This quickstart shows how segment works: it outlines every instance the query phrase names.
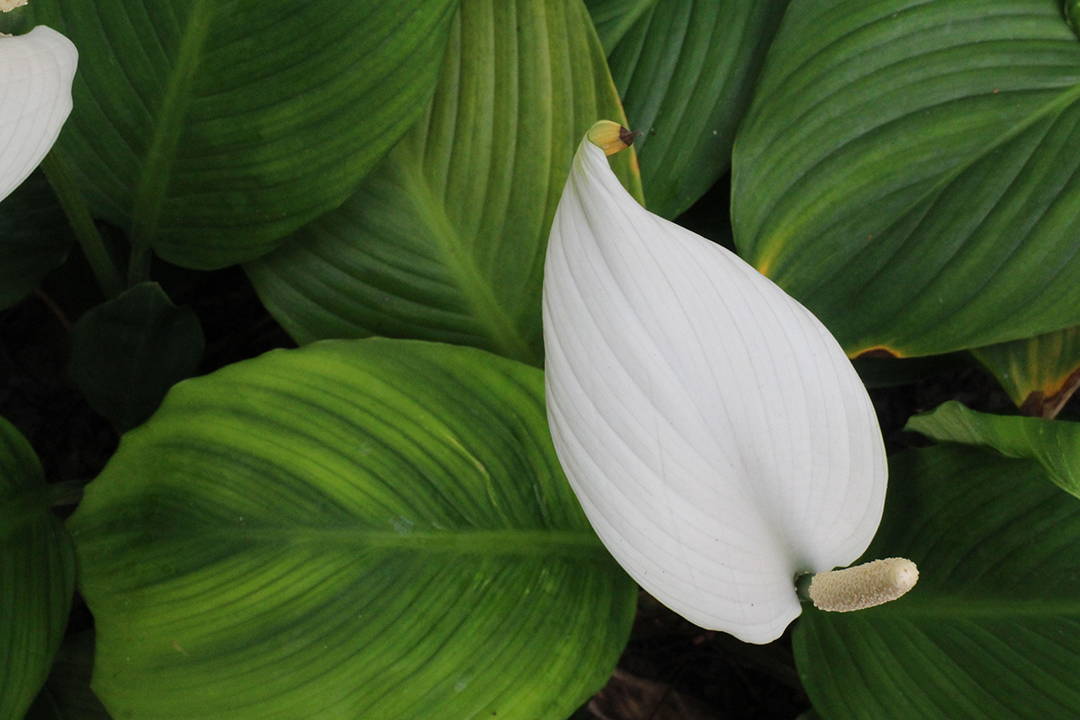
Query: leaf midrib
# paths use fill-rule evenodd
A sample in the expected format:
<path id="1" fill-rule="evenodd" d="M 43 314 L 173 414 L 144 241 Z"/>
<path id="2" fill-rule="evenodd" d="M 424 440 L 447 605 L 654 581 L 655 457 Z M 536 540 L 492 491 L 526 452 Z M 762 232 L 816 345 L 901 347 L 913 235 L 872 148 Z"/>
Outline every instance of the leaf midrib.
<path id="1" fill-rule="evenodd" d="M 351 546 L 366 549 L 382 549 L 458 555 L 506 556 L 583 556 L 610 557 L 594 533 L 584 530 L 504 529 L 486 530 L 394 531 L 342 525 L 298 526 L 222 526 L 199 530 L 196 534 L 220 542 L 243 540 L 278 543 L 323 545 L 332 547 Z"/>
<path id="2" fill-rule="evenodd" d="M 171 181 L 171 174 L 180 137 L 183 131 L 183 122 L 193 98 L 192 90 L 217 6 L 215 0 L 194 0 L 182 30 L 176 61 L 170 70 L 165 82 L 165 91 L 153 125 L 147 152 L 138 181 L 133 193 L 131 239 L 134 246 L 151 246 L 157 236 L 163 207 Z"/>
<path id="3" fill-rule="evenodd" d="M 497 298 L 491 285 L 483 276 L 462 242 L 458 231 L 449 218 L 442 201 L 427 181 L 421 168 L 412 167 L 405 171 L 419 204 L 424 209 L 423 216 L 455 286 L 460 290 L 472 312 L 472 316 L 483 326 L 487 337 L 499 354 L 534 365 L 537 359 L 529 344 Z"/>

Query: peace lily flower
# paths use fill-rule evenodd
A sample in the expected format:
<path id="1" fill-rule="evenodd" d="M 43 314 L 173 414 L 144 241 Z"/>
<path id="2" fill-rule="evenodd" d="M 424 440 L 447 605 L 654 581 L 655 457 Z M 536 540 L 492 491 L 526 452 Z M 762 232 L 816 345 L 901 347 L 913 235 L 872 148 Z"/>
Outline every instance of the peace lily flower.
<path id="1" fill-rule="evenodd" d="M 17 188 L 42 161 L 55 142 L 72 108 L 71 89 L 78 58 L 74 45 L 61 34 L 47 27 L 41 26 L 22 36 L 0 36 L 0 202 Z M 0 0 L 0 9 L 9 10 L 23 3 Z"/>
<path id="2" fill-rule="evenodd" d="M 912 562 L 896 558 L 831 573 L 833 568 L 850 564 L 865 551 L 880 524 L 888 475 L 883 444 L 869 396 L 837 341 L 809 311 L 730 251 L 643 209 L 621 186 L 605 158 L 633 141 L 626 129 L 604 120 L 592 128 L 578 150 L 552 226 L 546 262 L 543 301 L 548 413 L 557 455 L 595 531 L 618 562 L 650 594 L 694 623 L 758 644 L 775 640 L 802 611 L 795 578 L 812 573 L 808 594 L 821 609 L 852 610 L 897 598 L 913 585 L 918 574 Z"/>

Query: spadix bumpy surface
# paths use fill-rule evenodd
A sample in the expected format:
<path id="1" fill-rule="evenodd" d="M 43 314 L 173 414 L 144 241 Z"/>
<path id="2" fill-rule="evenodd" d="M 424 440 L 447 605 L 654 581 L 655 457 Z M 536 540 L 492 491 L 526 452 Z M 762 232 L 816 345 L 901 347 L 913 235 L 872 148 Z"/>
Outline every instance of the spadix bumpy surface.
<path id="1" fill-rule="evenodd" d="M 0 202 L 18 187 L 40 163 L 55 142 L 72 108 L 71 88 L 79 56 L 73 44 L 61 34 L 45 26 L 40 26 L 25 35 L 9 37 L 0 35 Z"/>
<path id="2" fill-rule="evenodd" d="M 561 463 L 596 532 L 625 570 L 650 594 L 692 622 L 757 644 L 772 641 L 801 613 L 793 577 L 849 564 L 865 551 L 881 520 L 887 473 L 882 437 L 868 395 L 840 346 L 811 313 L 733 253 L 644 209 L 619 185 L 602 150 L 587 140 L 580 145 L 553 223 L 546 262 L 543 303 L 549 421 Z"/>

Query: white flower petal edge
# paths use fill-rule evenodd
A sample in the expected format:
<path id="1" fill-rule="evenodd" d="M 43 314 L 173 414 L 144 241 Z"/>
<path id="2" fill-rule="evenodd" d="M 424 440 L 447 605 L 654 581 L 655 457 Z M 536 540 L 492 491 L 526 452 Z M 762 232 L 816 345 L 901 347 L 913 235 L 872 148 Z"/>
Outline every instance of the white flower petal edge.
<path id="1" fill-rule="evenodd" d="M 692 622 L 756 644 L 774 641 L 801 612 L 794 576 L 847 565 L 863 554 L 880 523 L 888 474 L 881 434 L 867 392 L 837 341 L 809 311 L 733 253 L 642 208 L 620 185 L 601 149 L 586 139 L 579 147 L 553 223 L 546 260 L 543 305 L 548 416 L 558 457 L 595 531 L 618 562 L 650 594 Z"/>
<path id="2" fill-rule="evenodd" d="M 10 37 L 0 36 L 0 202 L 16 189 L 41 162 L 56 140 L 72 108 L 71 90 L 78 59 L 76 48 L 66 37 L 48 27 L 40 26 L 25 35 Z"/>

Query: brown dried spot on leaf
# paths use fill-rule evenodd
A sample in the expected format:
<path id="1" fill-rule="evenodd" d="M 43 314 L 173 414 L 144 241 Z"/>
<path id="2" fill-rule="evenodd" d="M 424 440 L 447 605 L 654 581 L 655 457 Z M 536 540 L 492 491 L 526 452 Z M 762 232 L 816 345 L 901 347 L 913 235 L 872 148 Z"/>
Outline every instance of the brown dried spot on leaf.
<path id="1" fill-rule="evenodd" d="M 1080 369 L 1077 369 L 1065 378 L 1060 386 L 1048 393 L 1042 390 L 1031 392 L 1020 406 L 1020 411 L 1023 415 L 1052 419 L 1057 415 L 1072 396 L 1080 387 Z"/>

